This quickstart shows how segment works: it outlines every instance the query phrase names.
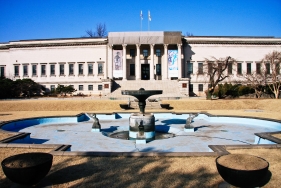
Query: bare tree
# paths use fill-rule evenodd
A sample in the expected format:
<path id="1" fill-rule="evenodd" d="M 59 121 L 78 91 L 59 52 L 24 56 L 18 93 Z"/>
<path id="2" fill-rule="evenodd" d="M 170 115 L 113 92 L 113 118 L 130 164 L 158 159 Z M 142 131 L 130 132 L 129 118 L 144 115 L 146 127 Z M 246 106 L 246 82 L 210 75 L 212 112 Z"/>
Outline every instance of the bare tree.
<path id="1" fill-rule="evenodd" d="M 193 36 L 193 34 L 189 32 L 186 32 L 186 36 Z"/>
<path id="2" fill-rule="evenodd" d="M 202 69 L 201 71 L 199 66 L 199 71 L 203 72 L 203 74 L 207 75 L 209 84 L 209 87 L 207 95 L 207 99 L 211 99 L 211 95 L 212 96 L 216 86 L 228 77 L 229 77 L 227 69 L 230 68 L 232 69 L 232 65 L 231 67 L 228 65 L 232 64 L 231 65 L 236 61 L 234 59 L 229 56 L 229 57 L 224 58 L 220 58 L 218 59 L 214 57 L 213 56 L 211 60 L 209 59 L 205 59 L 206 63 Z"/>
<path id="3" fill-rule="evenodd" d="M 96 25 L 96 29 L 94 33 L 91 29 L 89 29 L 85 31 L 86 33 L 86 37 L 106 37 L 107 35 L 107 31 L 105 23 L 101 24 L 103 23 L 99 23 Z"/>
<path id="4" fill-rule="evenodd" d="M 267 83 L 266 83 L 270 89 L 274 94 L 276 99 L 278 99 L 281 87 L 281 77 L 280 72 L 281 56 L 281 52 L 276 51 L 272 51 L 274 52 L 269 53 L 263 58 L 262 62 L 265 68 L 265 78 Z"/>
<path id="5" fill-rule="evenodd" d="M 260 98 L 261 96 L 264 92 L 264 87 L 263 87 L 265 83 L 265 73 L 264 69 L 263 69 L 258 72 L 253 72 L 250 74 L 244 74 L 245 82 L 242 83 L 248 84 L 247 85 L 255 90 L 255 94 L 257 98 Z"/>

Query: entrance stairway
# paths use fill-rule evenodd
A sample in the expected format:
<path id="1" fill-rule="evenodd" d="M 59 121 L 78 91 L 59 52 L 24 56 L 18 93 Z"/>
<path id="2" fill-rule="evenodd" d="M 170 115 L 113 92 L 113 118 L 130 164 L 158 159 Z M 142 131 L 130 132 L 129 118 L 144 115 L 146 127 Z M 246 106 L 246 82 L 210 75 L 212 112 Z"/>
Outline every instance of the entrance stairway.
<path id="1" fill-rule="evenodd" d="M 181 94 L 179 90 L 179 84 L 177 80 L 152 80 L 154 81 L 148 80 L 137 80 L 139 81 L 134 80 L 130 80 L 126 81 L 116 80 L 117 81 L 113 81 L 112 89 L 112 93 L 108 94 L 107 96 L 108 98 L 121 99 L 129 98 L 129 96 L 131 101 L 135 98 L 131 96 L 122 95 L 120 90 L 140 90 L 138 89 L 143 88 L 146 90 L 163 90 L 163 94 L 151 96 L 150 98 L 154 99 L 163 98 L 173 98 L 186 97 L 186 95 Z"/>

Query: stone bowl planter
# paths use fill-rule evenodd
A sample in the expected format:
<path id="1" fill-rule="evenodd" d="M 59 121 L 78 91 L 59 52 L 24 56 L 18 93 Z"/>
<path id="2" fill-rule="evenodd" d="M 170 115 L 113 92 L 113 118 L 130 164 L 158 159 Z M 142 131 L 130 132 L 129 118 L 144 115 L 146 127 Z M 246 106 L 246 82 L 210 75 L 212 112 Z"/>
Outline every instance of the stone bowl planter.
<path id="1" fill-rule="evenodd" d="M 120 107 L 125 110 L 128 109 L 129 109 L 129 108 L 128 104 L 119 104 Z"/>
<path id="2" fill-rule="evenodd" d="M 170 104 L 160 104 L 161 108 L 166 108 L 167 110 L 170 106 Z"/>
<path id="3" fill-rule="evenodd" d="M 268 171 L 269 163 L 265 160 L 259 157 L 254 156 L 250 155 L 238 154 L 228 154 L 230 155 L 225 155 L 221 156 L 216 159 L 216 163 L 217 169 L 222 178 L 228 183 L 235 186 L 240 187 L 255 187 L 259 185 L 261 181 L 265 178 Z"/>
<path id="4" fill-rule="evenodd" d="M 25 153 L 12 156 L 9 157 L 3 160 L 1 164 L 4 173 L 7 177 L 9 179 L 14 182 L 18 184 L 30 186 L 38 184 L 48 173 L 52 165 L 53 157 L 54 156 L 48 153 L 35 152 L 33 153 Z"/>

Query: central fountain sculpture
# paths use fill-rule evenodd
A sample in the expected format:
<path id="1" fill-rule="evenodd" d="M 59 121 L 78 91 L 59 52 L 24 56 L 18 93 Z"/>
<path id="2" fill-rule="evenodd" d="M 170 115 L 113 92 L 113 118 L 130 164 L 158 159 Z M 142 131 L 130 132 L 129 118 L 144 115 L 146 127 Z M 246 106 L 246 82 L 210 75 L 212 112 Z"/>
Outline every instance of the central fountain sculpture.
<path id="1" fill-rule="evenodd" d="M 137 145 L 138 144 L 145 144 L 147 140 L 148 141 L 151 141 L 155 139 L 155 118 L 153 114 L 154 113 L 145 113 L 146 99 L 153 95 L 162 94 L 163 90 L 146 90 L 143 88 L 138 89 L 140 90 L 123 90 L 121 91 L 122 95 L 130 95 L 135 97 L 138 99 L 138 103 L 140 111 L 140 112 L 131 114 L 129 120 L 129 139 L 134 140 L 136 140 Z"/>

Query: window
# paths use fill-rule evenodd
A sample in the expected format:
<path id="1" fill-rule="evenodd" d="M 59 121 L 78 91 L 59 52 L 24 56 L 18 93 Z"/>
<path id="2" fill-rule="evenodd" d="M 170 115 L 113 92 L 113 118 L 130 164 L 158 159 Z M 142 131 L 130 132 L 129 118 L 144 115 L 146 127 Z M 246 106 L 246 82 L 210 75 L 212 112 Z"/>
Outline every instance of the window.
<path id="1" fill-rule="evenodd" d="M 79 64 L 79 75 L 83 75 L 83 64 Z"/>
<path id="2" fill-rule="evenodd" d="M 280 73 L 280 63 L 277 63 L 276 66 L 276 75 L 279 75 Z"/>
<path id="3" fill-rule="evenodd" d="M 51 67 L 50 68 L 51 72 L 50 72 L 53 77 L 55 74 L 55 65 L 53 64 L 49 66 Z"/>
<path id="4" fill-rule="evenodd" d="M 160 49 L 156 49 L 156 55 L 157 57 L 161 57 L 161 50 Z"/>
<path id="5" fill-rule="evenodd" d="M 249 61 L 247 64 L 247 74 L 251 74 L 251 63 Z"/>
<path id="6" fill-rule="evenodd" d="M 213 69 L 212 64 L 213 63 L 208 63 L 208 74 L 211 74 Z"/>
<path id="7" fill-rule="evenodd" d="M 0 77 L 5 77 L 5 71 L 4 67 L 0 67 Z"/>
<path id="8" fill-rule="evenodd" d="M 135 64 L 130 64 L 130 76 L 135 76 Z"/>
<path id="9" fill-rule="evenodd" d="M 83 85 L 79 85 L 79 91 L 83 91 Z"/>
<path id="10" fill-rule="evenodd" d="M 103 89 L 102 85 L 98 85 L 98 90 L 102 90 Z"/>
<path id="11" fill-rule="evenodd" d="M 74 75 L 74 64 L 69 64 L 69 75 Z"/>
<path id="12" fill-rule="evenodd" d="M 257 74 L 261 74 L 261 63 L 256 63 L 256 72 Z"/>
<path id="13" fill-rule="evenodd" d="M 88 75 L 93 75 L 93 64 L 91 63 L 92 64 L 88 64 Z"/>
<path id="14" fill-rule="evenodd" d="M 41 75 L 44 76 L 46 75 L 46 65 L 41 65 Z"/>
<path id="15" fill-rule="evenodd" d="M 156 64 L 156 75 L 160 76 L 161 74 L 161 64 Z"/>
<path id="16" fill-rule="evenodd" d="M 135 57 L 135 49 L 130 49 L 130 57 Z"/>
<path id="17" fill-rule="evenodd" d="M 16 65 L 14 67 L 14 74 L 15 76 L 19 76 L 19 67 L 20 66 Z"/>
<path id="18" fill-rule="evenodd" d="M 28 65 L 24 65 L 23 68 L 23 76 L 28 76 Z"/>
<path id="19" fill-rule="evenodd" d="M 198 87 L 198 91 L 202 92 L 203 90 L 203 84 L 199 84 Z"/>
<path id="20" fill-rule="evenodd" d="M 88 85 L 88 90 L 92 91 L 93 89 L 93 85 Z"/>
<path id="21" fill-rule="evenodd" d="M 60 64 L 60 75 L 64 75 L 64 64 Z"/>
<path id="22" fill-rule="evenodd" d="M 242 63 L 237 63 L 237 74 L 240 74 L 241 76 L 242 72 Z"/>
<path id="23" fill-rule="evenodd" d="M 37 76 L 37 65 L 32 65 L 32 76 Z"/>
<path id="24" fill-rule="evenodd" d="M 233 68 L 232 63 L 229 63 L 228 66 L 228 74 L 231 75 L 232 73 Z"/>
<path id="25" fill-rule="evenodd" d="M 189 92 L 193 92 L 193 84 L 189 84 Z"/>
<path id="26" fill-rule="evenodd" d="M 203 63 L 198 63 L 198 74 L 203 74 Z"/>
<path id="27" fill-rule="evenodd" d="M 103 63 L 98 63 L 98 74 L 103 74 Z"/>
<path id="28" fill-rule="evenodd" d="M 188 68 L 187 73 L 188 74 L 193 74 L 193 63 L 189 62 L 187 64 L 187 70 Z"/>
<path id="29" fill-rule="evenodd" d="M 265 66 L 266 64 L 266 74 L 270 74 L 270 63 L 266 63 Z"/>
<path id="30" fill-rule="evenodd" d="M 54 92 L 55 90 L 55 85 L 51 85 L 51 92 Z"/>
<path id="31" fill-rule="evenodd" d="M 143 52 L 143 56 L 146 57 L 148 56 L 148 50 L 144 49 Z"/>

